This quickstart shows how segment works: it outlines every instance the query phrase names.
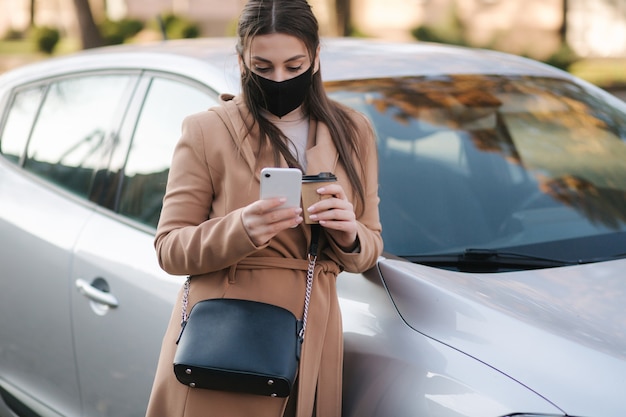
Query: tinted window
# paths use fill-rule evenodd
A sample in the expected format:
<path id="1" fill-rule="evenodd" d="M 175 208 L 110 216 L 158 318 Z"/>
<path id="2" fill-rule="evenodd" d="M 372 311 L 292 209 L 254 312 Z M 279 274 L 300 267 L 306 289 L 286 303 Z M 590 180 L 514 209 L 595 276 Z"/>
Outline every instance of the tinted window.
<path id="1" fill-rule="evenodd" d="M 139 118 L 124 171 L 119 209 L 120 213 L 147 225 L 156 227 L 158 220 L 173 151 L 181 132 L 181 123 L 185 116 L 207 109 L 216 104 L 215 96 L 204 87 L 164 78 L 155 78 L 152 82 Z"/>
<path id="2" fill-rule="evenodd" d="M 102 168 L 116 141 L 116 130 L 133 84 L 133 77 L 121 75 L 93 75 L 53 82 L 49 87 L 31 136 L 24 167 L 28 170 L 79 195 L 87 197 L 96 171 Z"/>
<path id="3" fill-rule="evenodd" d="M 35 117 L 43 96 L 44 90 L 44 86 L 40 86 L 17 92 L 12 102 L 0 140 L 0 151 L 5 157 L 14 162 L 18 162 L 25 150 Z"/>
<path id="4" fill-rule="evenodd" d="M 535 255 L 570 260 L 587 260 L 626 252 L 626 245 L 616 249 L 613 238 L 626 231 L 626 112 L 624 104 L 607 100 L 573 83 L 562 80 L 530 77 L 480 76 L 442 76 L 430 78 L 417 77 L 332 83 L 327 87 L 335 98 L 365 113 L 374 123 L 379 145 L 381 213 L 385 248 L 393 253 L 404 256 L 461 252 L 468 248 L 524 248 Z M 574 242 L 569 250 L 563 250 L 565 241 Z M 547 242 L 560 242 L 547 248 Z"/>

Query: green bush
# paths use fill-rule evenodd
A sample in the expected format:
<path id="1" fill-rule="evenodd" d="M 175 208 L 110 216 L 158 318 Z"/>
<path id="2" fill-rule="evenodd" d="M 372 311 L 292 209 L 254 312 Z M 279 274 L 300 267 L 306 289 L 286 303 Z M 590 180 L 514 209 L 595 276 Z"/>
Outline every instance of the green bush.
<path id="1" fill-rule="evenodd" d="M 544 61 L 546 63 L 553 66 L 563 70 L 567 71 L 572 64 L 576 62 L 580 59 L 577 55 L 571 48 L 567 43 L 562 43 L 558 50 L 554 52 L 551 56 Z"/>
<path id="2" fill-rule="evenodd" d="M 422 25 L 412 30 L 411 33 L 415 39 L 426 42 L 432 42 L 463 46 L 468 46 L 468 45 L 463 35 L 461 28 L 454 27 L 444 28 L 436 28 L 426 25 Z"/>
<path id="3" fill-rule="evenodd" d="M 195 24 L 188 22 L 178 22 L 172 26 L 168 32 L 169 32 L 170 37 L 175 38 L 197 38 L 200 33 L 199 27 Z"/>
<path id="4" fill-rule="evenodd" d="M 37 50 L 48 54 L 51 54 L 58 43 L 60 39 L 60 32 L 56 28 L 41 26 L 43 27 L 35 27 L 32 32 L 33 40 L 37 48 Z"/>
<path id="5" fill-rule="evenodd" d="M 167 37 L 171 39 L 194 38 L 200 36 L 200 29 L 198 25 L 190 20 L 180 16 L 172 14 L 163 16 L 162 21 L 166 31 Z"/>
<path id="6" fill-rule="evenodd" d="M 9 28 L 6 32 L 3 37 L 4 40 L 20 40 L 24 38 L 24 33 L 21 31 L 17 30 L 13 28 Z"/>
<path id="7" fill-rule="evenodd" d="M 440 43 L 463 46 L 469 46 L 465 36 L 466 29 L 464 23 L 459 14 L 456 2 L 454 2 L 448 8 L 447 12 L 438 22 L 419 26 L 410 31 L 414 38 L 421 41 Z"/>
<path id="8" fill-rule="evenodd" d="M 442 41 L 442 37 L 438 35 L 436 31 L 431 27 L 426 25 L 422 25 L 415 28 L 411 31 L 411 35 L 417 40 L 427 42 L 433 42 L 446 43 Z"/>
<path id="9" fill-rule="evenodd" d="M 123 19 L 116 21 L 107 19 L 98 26 L 105 44 L 110 45 L 121 44 L 138 33 L 144 28 L 144 24 L 140 20 L 132 19 Z"/>

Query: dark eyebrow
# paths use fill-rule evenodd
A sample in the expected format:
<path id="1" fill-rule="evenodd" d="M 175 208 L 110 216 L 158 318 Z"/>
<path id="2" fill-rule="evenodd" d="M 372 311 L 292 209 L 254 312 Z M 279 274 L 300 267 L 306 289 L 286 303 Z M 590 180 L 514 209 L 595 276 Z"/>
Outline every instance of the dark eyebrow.
<path id="1" fill-rule="evenodd" d="M 301 55 L 297 55 L 286 60 L 285 63 L 291 62 L 299 59 L 306 58 L 307 56 L 303 54 Z M 273 63 L 269 60 L 258 56 L 252 56 L 251 58 L 262 62 L 269 63 Z"/>

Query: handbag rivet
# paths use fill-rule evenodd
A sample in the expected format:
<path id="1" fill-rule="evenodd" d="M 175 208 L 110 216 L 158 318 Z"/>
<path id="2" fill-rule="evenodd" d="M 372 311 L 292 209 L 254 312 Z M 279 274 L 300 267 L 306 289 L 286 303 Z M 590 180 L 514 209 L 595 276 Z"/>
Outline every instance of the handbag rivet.
<path id="1" fill-rule="evenodd" d="M 267 384 L 271 386 L 272 385 L 274 384 L 274 381 L 270 379 L 267 381 Z"/>
<path id="2" fill-rule="evenodd" d="M 186 374 L 188 374 L 188 375 L 192 373 L 192 370 L 188 368 L 188 369 L 185 370 Z"/>
<path id="3" fill-rule="evenodd" d="M 188 385 L 192 388 L 195 388 L 196 384 L 193 382 Z"/>

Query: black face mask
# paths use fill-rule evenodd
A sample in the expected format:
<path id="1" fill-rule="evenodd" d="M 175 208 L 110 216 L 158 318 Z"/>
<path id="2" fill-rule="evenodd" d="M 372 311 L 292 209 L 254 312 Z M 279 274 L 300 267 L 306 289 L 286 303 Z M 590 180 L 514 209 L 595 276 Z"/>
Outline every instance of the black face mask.
<path id="1" fill-rule="evenodd" d="M 299 107 L 304 101 L 309 91 L 312 81 L 313 65 L 311 65 L 307 71 L 293 78 L 284 81 L 278 82 L 265 78 L 252 72 L 251 73 L 253 80 L 251 84 L 251 95 L 252 100 L 271 113 L 280 118 Z"/>

